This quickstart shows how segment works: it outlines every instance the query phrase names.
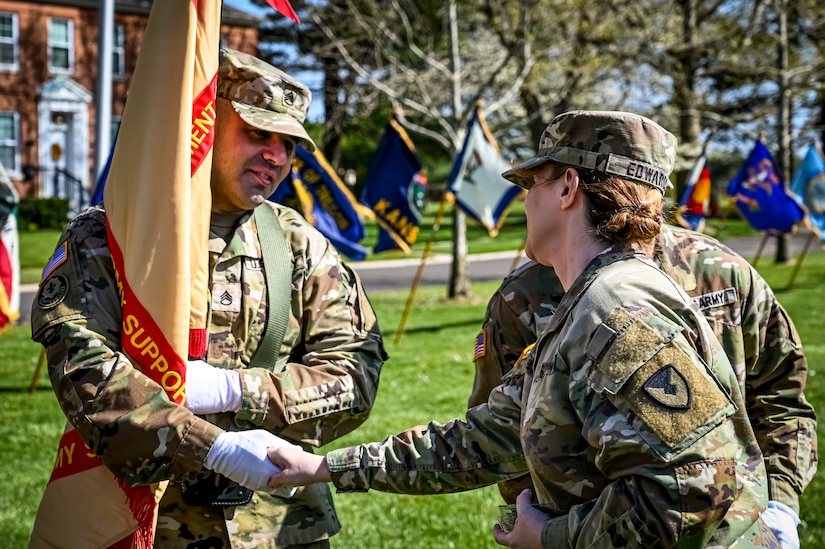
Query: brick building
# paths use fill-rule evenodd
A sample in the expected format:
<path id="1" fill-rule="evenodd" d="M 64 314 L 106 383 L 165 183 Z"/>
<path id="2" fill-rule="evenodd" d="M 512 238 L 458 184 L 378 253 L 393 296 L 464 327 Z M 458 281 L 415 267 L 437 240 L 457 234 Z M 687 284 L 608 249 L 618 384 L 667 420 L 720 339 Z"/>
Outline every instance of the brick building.
<path id="1" fill-rule="evenodd" d="M 70 198 L 73 211 L 86 206 L 94 184 L 93 174 L 98 53 L 98 0 L 0 0 L 0 160 L 10 174 L 21 196 Z M 112 59 L 112 135 L 119 124 L 152 0 L 115 0 Z M 255 54 L 258 44 L 258 18 L 225 5 L 222 13 L 221 44 Z"/>

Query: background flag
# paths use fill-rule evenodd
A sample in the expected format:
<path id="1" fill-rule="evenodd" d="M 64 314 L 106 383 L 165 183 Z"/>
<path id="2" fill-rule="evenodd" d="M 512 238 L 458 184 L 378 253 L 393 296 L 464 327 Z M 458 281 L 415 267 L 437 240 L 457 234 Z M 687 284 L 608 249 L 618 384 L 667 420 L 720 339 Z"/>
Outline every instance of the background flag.
<path id="1" fill-rule="evenodd" d="M 789 233 L 804 217 L 804 211 L 796 201 L 783 187 L 782 182 L 775 170 L 775 164 L 767 148 L 762 142 L 757 140 L 754 147 L 742 168 L 730 183 L 727 192 L 734 200 L 741 213 L 755 229 L 775 234 Z"/>
<path id="2" fill-rule="evenodd" d="M 18 231 L 16 213 L 19 197 L 4 167 L 0 163 L 0 333 L 9 326 L 14 323 L 19 315 L 19 264 Z"/>
<path id="3" fill-rule="evenodd" d="M 701 231 L 704 225 L 704 221 L 710 210 L 711 186 L 710 172 L 706 165 L 707 161 L 706 148 L 702 152 L 689 176 L 686 188 L 680 201 L 676 216 L 678 221 L 683 227 L 696 231 Z"/>
<path id="4" fill-rule="evenodd" d="M 501 156 L 497 145 L 487 127 L 478 104 L 468 125 L 467 133 L 462 149 L 455 162 L 449 181 L 448 190 L 454 194 L 457 205 L 470 217 L 483 225 L 492 237 L 496 235 L 509 207 L 515 199 L 522 195 L 523 189 L 502 178 L 501 173 L 511 168 L 510 164 Z"/>
<path id="5" fill-rule="evenodd" d="M 358 243 L 366 236 L 366 230 L 360 216 L 372 214 L 357 202 L 318 148 L 313 154 L 297 144 L 291 175 L 277 187 L 270 200 L 291 207 L 303 215 L 305 219 L 329 239 L 339 252 L 353 260 L 365 259 L 367 250 Z"/>
<path id="6" fill-rule="evenodd" d="M 807 210 L 807 220 L 809 225 L 819 236 L 821 241 L 825 243 L 825 161 L 816 145 L 811 145 L 802 163 L 797 170 L 791 184 L 791 190 L 804 205 Z"/>
<path id="7" fill-rule="evenodd" d="M 209 185 L 215 111 L 221 0 L 153 2 L 104 190 L 108 241 L 121 289 L 124 320 L 131 317 L 157 347 L 156 353 L 142 353 L 129 338 L 122 339 L 122 348 L 136 366 L 164 388 L 172 401 L 184 402 L 186 354 L 200 357 L 205 353 L 208 265 L 208 234 L 211 200 Z M 68 426 L 59 446 L 57 462 L 36 517 L 31 546 L 147 548 L 153 546 L 156 501 L 162 494 L 162 486 L 130 487 L 115 477 L 84 444 L 78 433 Z M 63 456 L 74 455 L 70 468 Z M 163 368 L 149 367 L 161 361 Z"/>
<path id="8" fill-rule="evenodd" d="M 288 0 L 267 0 L 267 3 L 276 10 L 283 15 L 287 17 L 296 23 L 300 23 L 299 19 L 296 13 Z"/>
<path id="9" fill-rule="evenodd" d="M 103 201 L 105 185 L 111 165 L 116 143 L 117 135 L 115 135 L 106 163 L 97 180 L 95 186 L 91 199 L 91 205 L 96 205 Z"/>
<path id="10" fill-rule="evenodd" d="M 371 208 L 379 227 L 379 235 L 377 243 L 373 249 L 374 253 L 390 250 L 400 249 L 408 254 L 418 235 L 420 218 L 423 210 L 426 180 L 420 172 L 422 168 L 422 164 L 415 151 L 415 147 L 394 114 L 383 135 L 363 185 L 361 195 L 361 202 Z"/>

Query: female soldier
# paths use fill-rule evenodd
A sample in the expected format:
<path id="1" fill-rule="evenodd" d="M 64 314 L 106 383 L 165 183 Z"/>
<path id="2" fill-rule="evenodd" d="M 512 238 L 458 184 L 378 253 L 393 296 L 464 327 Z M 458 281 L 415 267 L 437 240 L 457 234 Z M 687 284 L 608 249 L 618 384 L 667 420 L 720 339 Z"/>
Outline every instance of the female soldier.
<path id="1" fill-rule="evenodd" d="M 663 222 L 663 196 L 675 158 L 676 138 L 653 121 L 631 113 L 574 111 L 557 116 L 543 133 L 537 157 L 502 175 L 529 190 L 525 206 L 528 227 L 527 254 L 540 263 L 554 267 L 566 293 L 545 332 L 484 404 L 468 410 L 466 419 L 414 428 L 388 440 L 329 452 L 325 458 L 289 448 L 270 449 L 270 458 L 284 471 L 272 477 L 270 486 L 332 481 L 340 491 L 380 490 L 403 493 L 441 493 L 479 487 L 527 470 L 535 483 L 537 510 L 521 504 L 521 519 L 509 534 L 496 525 L 496 541 L 514 547 L 722 547 L 779 546 L 759 517 L 768 500 L 763 459 L 744 412 L 744 403 L 733 370 L 701 314 L 678 285 L 657 268 L 647 256 Z"/>

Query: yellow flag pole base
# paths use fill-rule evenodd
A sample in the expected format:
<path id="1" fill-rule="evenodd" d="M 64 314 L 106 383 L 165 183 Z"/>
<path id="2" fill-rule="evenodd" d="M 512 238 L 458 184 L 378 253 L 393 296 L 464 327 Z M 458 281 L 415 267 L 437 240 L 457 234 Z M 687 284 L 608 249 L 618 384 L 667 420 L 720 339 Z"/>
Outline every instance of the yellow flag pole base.
<path id="1" fill-rule="evenodd" d="M 37 387 L 39 379 L 41 375 L 42 370 L 46 362 L 46 351 L 44 347 L 41 351 L 28 391 L 30 394 L 34 393 Z"/>

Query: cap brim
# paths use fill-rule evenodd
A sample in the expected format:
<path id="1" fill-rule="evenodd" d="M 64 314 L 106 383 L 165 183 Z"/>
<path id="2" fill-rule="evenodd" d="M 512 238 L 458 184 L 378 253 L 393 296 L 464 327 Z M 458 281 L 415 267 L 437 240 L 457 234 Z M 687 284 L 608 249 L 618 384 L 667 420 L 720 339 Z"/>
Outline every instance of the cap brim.
<path id="1" fill-rule="evenodd" d="M 528 190 L 533 186 L 534 182 L 533 176 L 543 165 L 552 160 L 549 156 L 539 156 L 522 163 L 515 167 L 502 173 L 502 177 L 523 188 Z"/>
<path id="2" fill-rule="evenodd" d="M 289 135 L 298 138 L 304 148 L 310 152 L 314 152 L 316 147 L 313 141 L 302 124 L 298 122 L 295 118 L 285 113 L 279 113 L 233 101 L 231 101 L 233 107 L 238 114 L 244 121 L 253 126 L 262 130 Z"/>

